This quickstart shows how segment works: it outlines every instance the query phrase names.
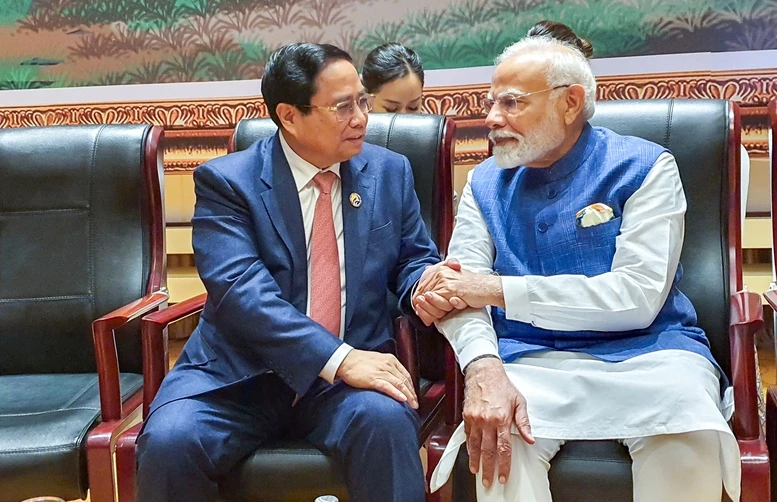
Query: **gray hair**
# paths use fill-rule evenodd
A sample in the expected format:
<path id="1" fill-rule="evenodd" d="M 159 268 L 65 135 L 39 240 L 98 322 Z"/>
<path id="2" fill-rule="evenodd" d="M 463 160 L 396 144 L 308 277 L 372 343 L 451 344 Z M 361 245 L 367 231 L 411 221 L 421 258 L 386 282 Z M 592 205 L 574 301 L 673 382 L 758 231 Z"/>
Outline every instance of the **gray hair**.
<path id="1" fill-rule="evenodd" d="M 533 36 L 524 38 L 506 48 L 495 60 L 495 64 L 498 65 L 515 56 L 525 53 L 540 52 L 547 56 L 549 63 L 545 76 L 550 87 L 578 84 L 582 86 L 585 92 L 583 113 L 583 117 L 587 121 L 594 115 L 596 96 L 596 82 L 590 64 L 583 54 L 575 46 L 552 38 L 548 36 Z M 564 48 L 570 50 L 558 50 Z"/>

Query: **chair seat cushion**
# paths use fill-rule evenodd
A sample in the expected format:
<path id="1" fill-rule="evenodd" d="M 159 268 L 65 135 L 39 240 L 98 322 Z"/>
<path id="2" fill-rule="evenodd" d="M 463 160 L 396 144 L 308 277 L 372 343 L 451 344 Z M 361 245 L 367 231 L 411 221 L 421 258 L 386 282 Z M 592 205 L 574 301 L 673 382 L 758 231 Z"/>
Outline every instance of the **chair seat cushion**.
<path id="1" fill-rule="evenodd" d="M 549 475 L 552 495 L 554 502 L 599 502 L 605 500 L 611 502 L 623 502 L 632 501 L 632 487 L 631 460 L 627 448 L 615 441 L 570 441 L 564 445 L 551 462 L 551 469 Z M 466 448 L 460 448 L 454 473 L 454 502 L 476 502 L 475 484 L 475 477 L 469 472 Z"/>
<path id="2" fill-rule="evenodd" d="M 224 479 L 221 484 L 221 492 L 223 500 L 229 502 L 254 502 L 258 500 L 265 502 L 284 502 L 313 501 L 320 495 L 336 495 L 341 502 L 346 502 L 348 498 L 343 472 L 333 459 L 327 457 L 313 446 L 303 440 L 285 440 L 269 444 L 253 453 Z"/>
<path id="3" fill-rule="evenodd" d="M 96 374 L 45 374 L 41 375 L 0 375 L 0 495 L 0 502 L 14 502 L 38 495 L 53 495 L 68 499 L 77 499 L 85 496 L 87 487 L 85 445 L 84 439 L 99 417 L 100 401 Z M 121 374 L 120 381 L 124 399 L 142 387 L 142 374 Z"/>

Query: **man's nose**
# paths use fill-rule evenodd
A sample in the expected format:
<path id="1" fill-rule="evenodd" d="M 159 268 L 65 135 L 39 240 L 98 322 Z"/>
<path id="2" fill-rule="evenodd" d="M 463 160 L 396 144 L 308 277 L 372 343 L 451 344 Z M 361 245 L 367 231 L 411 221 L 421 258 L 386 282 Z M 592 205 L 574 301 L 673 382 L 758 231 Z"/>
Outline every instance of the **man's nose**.
<path id="1" fill-rule="evenodd" d="M 353 115 L 351 118 L 349 125 L 354 128 L 365 127 L 368 121 L 368 112 L 364 112 L 357 106 Z"/>
<path id="2" fill-rule="evenodd" d="M 501 128 L 505 126 L 506 122 L 504 115 L 499 111 L 498 106 L 493 106 L 489 111 L 486 118 L 485 123 L 488 128 L 492 130 Z"/>

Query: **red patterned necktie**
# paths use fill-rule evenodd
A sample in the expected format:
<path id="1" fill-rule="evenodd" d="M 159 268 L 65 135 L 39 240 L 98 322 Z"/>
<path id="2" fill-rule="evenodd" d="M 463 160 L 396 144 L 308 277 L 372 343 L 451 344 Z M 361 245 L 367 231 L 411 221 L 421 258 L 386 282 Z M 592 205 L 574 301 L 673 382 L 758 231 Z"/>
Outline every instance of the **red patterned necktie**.
<path id="1" fill-rule="evenodd" d="M 333 217 L 331 193 L 332 186 L 337 178 L 336 174 L 330 171 L 318 173 L 313 179 L 320 191 L 315 207 L 311 240 L 311 280 L 310 317 L 328 330 L 336 337 L 340 337 L 341 311 L 341 276 L 339 255 Z"/>

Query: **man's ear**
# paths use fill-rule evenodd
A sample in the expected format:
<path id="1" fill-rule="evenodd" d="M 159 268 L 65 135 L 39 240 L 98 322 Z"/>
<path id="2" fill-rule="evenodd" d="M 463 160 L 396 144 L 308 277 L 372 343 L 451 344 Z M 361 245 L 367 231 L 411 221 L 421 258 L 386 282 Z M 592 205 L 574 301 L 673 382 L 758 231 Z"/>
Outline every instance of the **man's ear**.
<path id="1" fill-rule="evenodd" d="M 299 125 L 299 115 L 300 117 L 299 109 L 293 105 L 286 103 L 279 103 L 276 107 L 276 113 L 279 119 L 280 124 L 283 129 L 295 136 Z"/>
<path id="2" fill-rule="evenodd" d="M 576 122 L 578 118 L 582 113 L 585 105 L 585 91 L 582 85 L 574 84 L 569 87 L 566 96 L 565 105 L 564 120 L 566 125 L 570 125 Z"/>

